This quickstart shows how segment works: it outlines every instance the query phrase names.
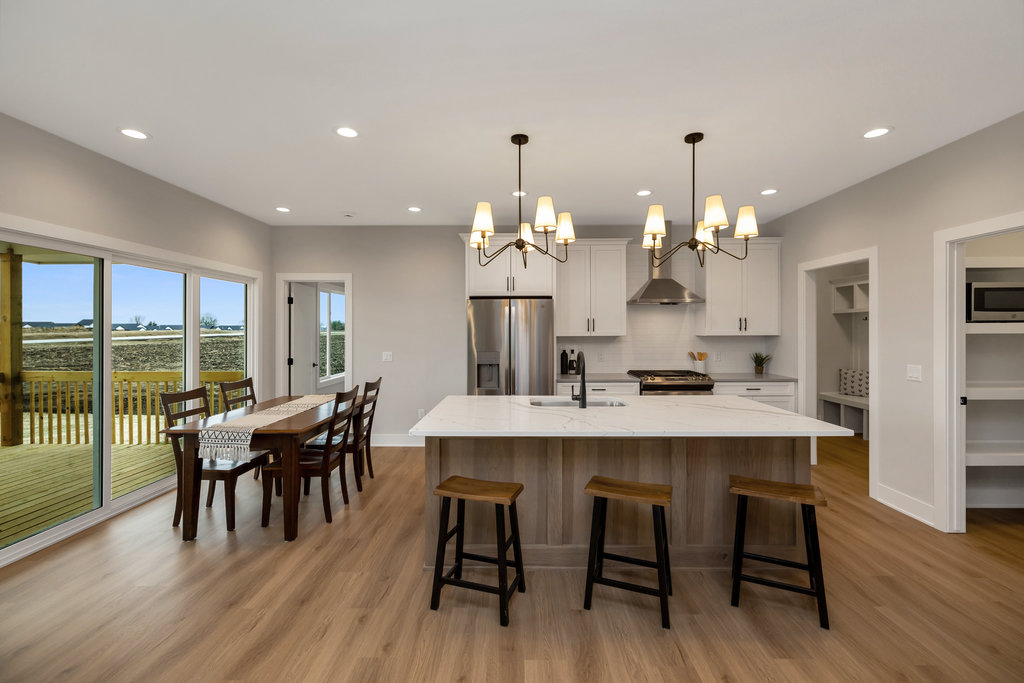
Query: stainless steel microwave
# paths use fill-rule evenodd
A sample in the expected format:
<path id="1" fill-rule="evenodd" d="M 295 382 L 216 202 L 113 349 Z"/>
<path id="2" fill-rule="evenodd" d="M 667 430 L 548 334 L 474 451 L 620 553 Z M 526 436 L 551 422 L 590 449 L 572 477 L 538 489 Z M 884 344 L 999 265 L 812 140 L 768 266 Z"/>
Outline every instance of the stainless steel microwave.
<path id="1" fill-rule="evenodd" d="M 975 322 L 1024 322 L 1024 283 L 996 282 L 975 282 L 967 284 L 967 320 Z"/>

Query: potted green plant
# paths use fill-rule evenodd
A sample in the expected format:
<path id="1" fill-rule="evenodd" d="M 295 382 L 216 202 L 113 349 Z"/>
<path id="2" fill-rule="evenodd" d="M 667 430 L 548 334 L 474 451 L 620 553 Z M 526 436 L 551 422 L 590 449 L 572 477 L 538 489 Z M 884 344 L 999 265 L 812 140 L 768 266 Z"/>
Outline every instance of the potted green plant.
<path id="1" fill-rule="evenodd" d="M 750 357 L 754 365 L 755 374 L 763 374 L 766 365 L 772 358 L 771 354 L 766 354 L 759 352 L 753 352 Z"/>

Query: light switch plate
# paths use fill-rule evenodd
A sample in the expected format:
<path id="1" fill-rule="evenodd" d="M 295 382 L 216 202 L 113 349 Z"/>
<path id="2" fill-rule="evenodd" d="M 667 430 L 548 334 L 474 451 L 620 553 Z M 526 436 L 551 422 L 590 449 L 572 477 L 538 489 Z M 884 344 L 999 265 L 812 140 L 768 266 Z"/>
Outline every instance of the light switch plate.
<path id="1" fill-rule="evenodd" d="M 392 362 L 393 358 L 392 352 L 386 351 L 382 353 L 382 361 L 385 362 Z"/>
<path id="2" fill-rule="evenodd" d="M 920 382 L 923 380 L 922 373 L 922 365 L 916 365 L 908 364 L 906 367 L 906 380 Z"/>

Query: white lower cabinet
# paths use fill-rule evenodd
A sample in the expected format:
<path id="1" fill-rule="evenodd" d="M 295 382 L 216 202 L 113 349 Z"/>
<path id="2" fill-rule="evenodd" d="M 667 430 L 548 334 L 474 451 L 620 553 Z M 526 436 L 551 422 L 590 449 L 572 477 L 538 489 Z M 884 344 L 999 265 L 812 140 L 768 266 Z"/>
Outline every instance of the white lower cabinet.
<path id="1" fill-rule="evenodd" d="M 587 387 L 588 397 L 611 395 L 616 396 L 638 396 L 640 392 L 639 383 L 635 382 L 603 382 L 592 383 L 588 382 Z M 574 388 L 578 393 L 579 389 L 579 382 L 572 383 L 562 382 L 558 382 L 556 389 L 557 395 L 562 396 L 570 396 Z"/>
<path id="2" fill-rule="evenodd" d="M 736 395 L 751 399 L 767 405 L 771 405 L 795 413 L 795 382 L 719 382 L 714 385 L 713 394 L 718 395 Z"/>

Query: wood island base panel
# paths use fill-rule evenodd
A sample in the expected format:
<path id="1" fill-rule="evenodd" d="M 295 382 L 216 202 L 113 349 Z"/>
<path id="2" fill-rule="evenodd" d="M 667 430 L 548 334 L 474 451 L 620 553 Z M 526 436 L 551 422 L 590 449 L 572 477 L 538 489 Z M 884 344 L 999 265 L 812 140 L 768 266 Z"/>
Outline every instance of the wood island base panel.
<path id="1" fill-rule="evenodd" d="M 624 396 L 617 406 L 580 409 L 573 403 L 553 403 L 549 398 L 520 396 L 447 396 L 409 432 L 425 438 L 425 549 L 435 549 L 440 504 L 432 490 L 450 475 L 522 483 L 526 488 L 517 501 L 525 565 L 536 567 L 586 567 L 593 500 L 583 489 L 593 475 L 674 487 L 668 518 L 669 551 L 672 568 L 726 566 L 731 556 L 737 498 L 728 492 L 730 475 L 796 483 L 810 483 L 811 438 L 822 436 L 851 436 L 851 430 L 737 396 Z M 752 552 L 803 560 L 802 529 L 794 506 L 779 501 L 751 500 L 746 541 Z M 654 530 L 649 508 L 610 499 L 606 548 L 611 553 L 654 558 Z M 494 511 L 489 509 L 467 510 L 467 544 L 478 554 L 494 554 Z M 424 551 L 424 565 L 433 567 L 433 550 Z"/>
<path id="2" fill-rule="evenodd" d="M 586 567 L 593 500 L 582 489 L 593 474 L 648 483 L 671 483 L 674 495 L 668 513 L 670 559 L 673 568 L 729 565 L 735 521 L 736 497 L 728 493 L 729 474 L 797 483 L 810 482 L 810 437 L 712 438 L 492 438 L 426 437 L 426 478 L 425 539 L 436 539 L 439 509 L 434 487 L 450 475 L 524 483 L 525 489 L 518 502 L 524 561 L 527 567 Z M 751 500 L 748 517 L 747 542 L 752 551 L 801 559 L 804 545 L 794 506 L 779 501 Z M 653 557 L 653 526 L 649 508 L 609 499 L 607 551 Z M 467 510 L 467 551 L 494 554 L 494 512 L 488 507 L 470 506 Z M 434 544 L 426 543 L 424 566 L 434 566 Z"/>

